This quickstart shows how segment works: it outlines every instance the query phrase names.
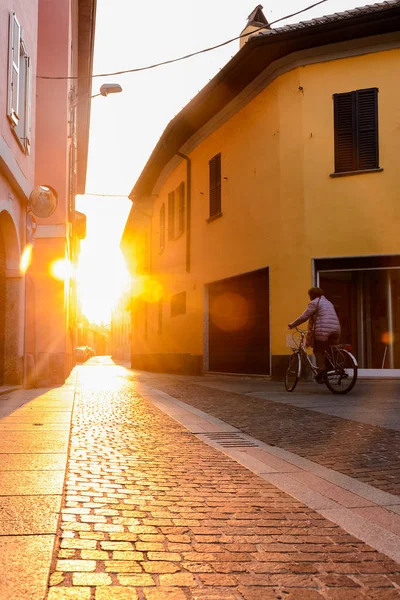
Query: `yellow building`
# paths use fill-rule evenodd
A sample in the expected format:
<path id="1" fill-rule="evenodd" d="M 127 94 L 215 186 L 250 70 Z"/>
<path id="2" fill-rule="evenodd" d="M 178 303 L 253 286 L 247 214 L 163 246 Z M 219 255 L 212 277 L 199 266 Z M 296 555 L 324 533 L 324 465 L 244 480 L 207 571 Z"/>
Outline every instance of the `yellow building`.
<path id="1" fill-rule="evenodd" d="M 282 375 L 287 366 L 286 325 L 303 311 L 308 301 L 307 289 L 318 283 L 335 304 L 342 324 L 343 341 L 350 343 L 363 369 L 400 369 L 400 203 L 399 198 L 400 104 L 396 90 L 400 85 L 400 0 L 395 0 L 271 30 L 257 12 L 262 29 L 252 35 L 232 59 L 168 125 L 131 192 L 132 207 L 121 243 L 137 288 L 132 325 L 132 367 L 175 372 L 217 372 Z"/>

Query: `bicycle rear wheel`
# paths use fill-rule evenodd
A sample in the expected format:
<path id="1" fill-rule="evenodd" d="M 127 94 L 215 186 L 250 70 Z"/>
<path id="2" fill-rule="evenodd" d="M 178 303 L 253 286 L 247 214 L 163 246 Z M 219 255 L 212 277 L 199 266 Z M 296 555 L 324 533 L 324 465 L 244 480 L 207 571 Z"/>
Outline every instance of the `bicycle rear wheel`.
<path id="1" fill-rule="evenodd" d="M 356 382 L 358 374 L 358 366 L 355 357 L 349 352 L 341 348 L 340 349 L 332 347 L 332 361 L 335 366 L 335 369 L 329 370 L 327 376 L 325 383 L 330 391 L 335 394 L 346 394 L 352 390 Z"/>
<path id="2" fill-rule="evenodd" d="M 299 352 L 294 352 L 289 359 L 289 364 L 286 372 L 285 379 L 285 387 L 287 391 L 292 392 L 295 388 L 297 384 L 300 377 L 301 369 L 301 360 Z"/>

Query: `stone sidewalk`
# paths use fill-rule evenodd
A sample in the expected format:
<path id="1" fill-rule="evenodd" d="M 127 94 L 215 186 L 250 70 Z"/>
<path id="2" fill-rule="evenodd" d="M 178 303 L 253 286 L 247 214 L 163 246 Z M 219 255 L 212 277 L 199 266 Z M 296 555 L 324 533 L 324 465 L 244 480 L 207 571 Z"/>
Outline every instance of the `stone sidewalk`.
<path id="1" fill-rule="evenodd" d="M 23 599 L 42 600 L 46 594 L 49 569 L 58 527 L 67 459 L 69 433 L 75 386 L 74 376 L 60 388 L 9 391 L 0 397 L 0 599 L 14 600 Z"/>

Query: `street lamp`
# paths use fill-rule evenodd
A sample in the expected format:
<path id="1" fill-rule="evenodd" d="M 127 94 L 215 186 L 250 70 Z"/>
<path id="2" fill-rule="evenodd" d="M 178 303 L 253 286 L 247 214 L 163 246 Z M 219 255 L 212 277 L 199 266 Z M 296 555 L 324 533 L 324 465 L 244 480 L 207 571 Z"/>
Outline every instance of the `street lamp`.
<path id="1" fill-rule="evenodd" d="M 117 83 L 104 83 L 100 88 L 100 92 L 89 97 L 88 96 L 89 92 L 82 95 L 84 97 L 79 96 L 75 96 L 72 90 L 70 96 L 70 109 L 73 109 L 82 102 L 86 100 L 87 101 L 92 99 L 101 95 L 105 97 L 110 94 L 119 93 L 123 91 L 121 85 Z"/>

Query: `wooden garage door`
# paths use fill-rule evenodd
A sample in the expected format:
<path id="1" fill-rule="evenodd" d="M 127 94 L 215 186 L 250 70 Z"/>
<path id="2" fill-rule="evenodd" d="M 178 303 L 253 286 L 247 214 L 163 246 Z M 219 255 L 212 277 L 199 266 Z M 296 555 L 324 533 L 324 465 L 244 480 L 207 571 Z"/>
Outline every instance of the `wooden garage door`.
<path id="1" fill-rule="evenodd" d="M 270 374 L 269 319 L 269 272 L 267 268 L 214 283 L 208 285 L 209 307 L 209 370 L 217 372 L 252 374 Z"/>

